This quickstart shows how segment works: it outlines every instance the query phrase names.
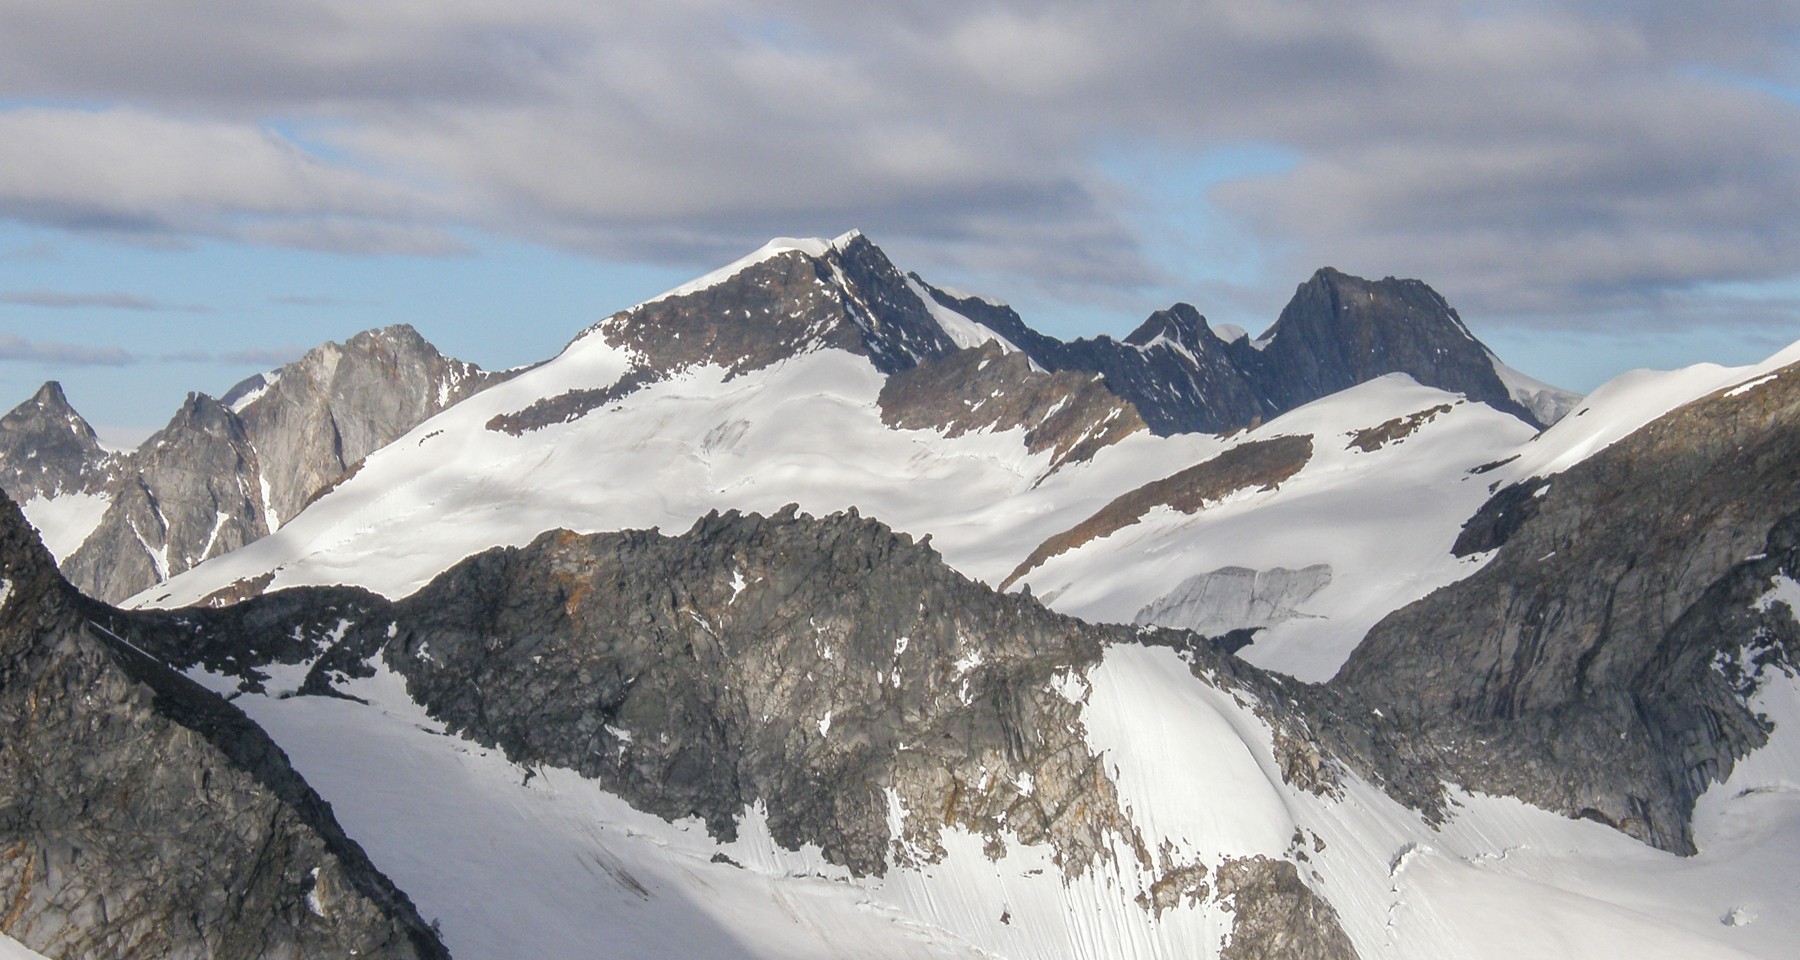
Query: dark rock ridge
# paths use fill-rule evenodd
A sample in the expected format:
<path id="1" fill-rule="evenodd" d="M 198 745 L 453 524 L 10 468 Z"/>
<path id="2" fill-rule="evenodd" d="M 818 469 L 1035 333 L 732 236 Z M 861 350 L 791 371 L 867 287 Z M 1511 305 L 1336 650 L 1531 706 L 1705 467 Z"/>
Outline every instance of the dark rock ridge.
<path id="1" fill-rule="evenodd" d="M 18 502 L 73 493 L 93 493 L 104 486 L 109 476 L 107 453 L 100 445 L 93 429 L 70 405 L 59 383 L 49 380 L 32 397 L 0 418 L 0 487 Z"/>
<path id="2" fill-rule="evenodd" d="M 1244 442 L 1198 464 L 1120 495 L 1083 522 L 1044 541 L 1027 556 L 998 587 L 1003 591 L 1048 560 L 1138 522 L 1150 510 L 1164 505 L 1190 515 L 1242 489 L 1271 489 L 1301 469 L 1312 457 L 1311 435 L 1296 435 Z"/>
<path id="3" fill-rule="evenodd" d="M 214 958 L 346 956 L 440 959 L 448 954 L 408 901 L 370 863 L 270 740 L 240 712 L 103 627 L 113 612 L 80 596 L 64 581 L 11 500 L 0 497 L 0 723 L 8 732 L 0 742 L 0 932 L 47 956 L 76 960 L 137 956 Z"/>
<path id="4" fill-rule="evenodd" d="M 130 454 L 108 458 L 53 383 L 0 422 L 0 487 L 19 499 L 58 491 L 101 493 L 113 501 L 94 532 L 63 562 L 66 575 L 86 593 L 110 601 L 120 601 L 195 565 L 266 535 L 374 451 L 434 414 L 503 377 L 443 356 L 407 325 L 359 333 L 341 345 L 329 342 L 279 370 L 249 378 L 219 399 L 191 393 L 169 424 Z"/>
<path id="5" fill-rule="evenodd" d="M 1031 331 L 1013 309 L 978 298 L 960 298 L 928 287 L 934 299 L 1005 336 L 1048 371 L 1076 370 L 1102 373 L 1109 388 L 1132 403 L 1155 433 L 1226 432 L 1247 427 L 1328 395 L 1387 374 L 1406 373 L 1422 384 L 1461 393 L 1542 427 L 1539 417 L 1513 398 L 1495 370 L 1493 354 L 1472 335 L 1443 297 L 1420 281 L 1389 278 L 1373 282 L 1324 267 L 1299 288 L 1274 325 L 1257 340 L 1220 338 L 1193 307 L 1183 303 L 1152 315 L 1122 342 L 1106 336 L 1065 342 Z"/>
<path id="6" fill-rule="evenodd" d="M 879 397 L 884 424 L 907 429 L 934 429 L 952 438 L 974 430 L 1001 431 L 1023 427 L 1025 447 L 1032 452 L 1051 451 L 1053 467 L 1090 459 L 1098 450 L 1146 427 L 1136 408 L 1107 389 L 1100 376 L 1067 371 L 1053 374 L 1035 368 L 1025 353 L 1005 351 L 998 343 L 989 342 L 889 376 Z"/>
<path id="7" fill-rule="evenodd" d="M 1794 624 L 1785 604 L 1756 604 L 1778 578 L 1800 574 L 1800 369 L 1790 367 L 1751 389 L 1724 391 L 1674 411 L 1565 472 L 1502 489 L 1465 530 L 1461 549 L 1498 551 L 1480 572 L 1391 615 L 1372 630 L 1331 685 L 1412 728 L 1407 738 L 1430 766 L 1473 789 L 1513 795 L 1554 810 L 1600 820 L 1666 850 L 1692 852 L 1689 814 L 1707 784 L 1727 777 L 1735 760 L 1765 741 L 1764 724 L 1743 704 L 1742 689 L 1720 665 L 1737 663 L 1746 649 L 1768 650 L 1787 664 L 1795 663 Z"/>
<path id="8" fill-rule="evenodd" d="M 524 548 L 499 548 L 470 558 L 398 603 L 347 588 L 282 590 L 228 608 L 127 614 L 135 641 L 183 666 L 202 664 L 256 689 L 269 662 L 313 663 L 301 695 L 332 695 L 343 677 L 368 675 L 378 660 L 405 677 L 409 693 L 452 730 L 501 749 L 517 764 L 570 767 L 641 808 L 667 818 L 698 817 L 720 838 L 733 838 L 746 807 L 762 803 L 775 841 L 791 849 L 817 843 L 826 858 L 864 876 L 940 859 L 939 829 L 957 825 L 987 837 L 996 855 L 1008 838 L 1052 845 L 1065 875 L 1078 875 L 1113 854 L 1105 836 L 1123 836 L 1153 883 L 1139 903 L 1153 913 L 1184 902 L 1226 898 L 1245 920 L 1242 942 L 1322 943 L 1331 957 L 1348 956 L 1331 910 L 1277 866 L 1231 868 L 1229 888 L 1206 882 L 1223 864 L 1179 862 L 1152 846 L 1127 820 L 1103 763 L 1085 745 L 1077 704 L 1061 692 L 1098 660 L 1106 644 L 1140 642 L 1134 628 L 1089 625 L 1050 612 L 1027 597 L 1000 595 L 950 570 L 929 547 L 852 512 L 817 520 L 788 510 L 773 517 L 710 514 L 679 538 L 644 532 L 586 535 L 551 531 Z M 1195 635 L 1161 630 L 1157 641 L 1183 646 L 1199 677 L 1251 693 L 1277 728 L 1286 730 L 1306 692 L 1232 660 Z M 1324 761 L 1300 732 L 1287 749 L 1290 765 L 1319 779 Z M 889 836 L 890 796 L 906 810 L 898 843 Z"/>
<path id="9" fill-rule="evenodd" d="M 618 400 L 648 384 L 701 365 L 717 365 L 734 377 L 816 349 L 835 348 L 866 357 L 882 373 L 894 373 L 958 350 L 918 295 L 880 249 L 857 232 L 832 243 L 820 256 L 796 249 L 771 255 L 708 287 L 651 301 L 610 316 L 581 335 L 602 335 L 609 343 L 636 353 L 634 366 L 617 385 L 575 391 L 536 402 L 519 411 L 495 417 L 488 428 L 516 434 L 571 420 Z"/>
<path id="10" fill-rule="evenodd" d="M 990 329 L 1023 352 L 1042 372 L 1100 375 L 1100 384 L 1134 409 L 1157 434 L 1235 431 L 1364 381 L 1403 372 L 1430 386 L 1457 391 L 1540 425 L 1499 379 L 1492 354 L 1473 337 L 1441 296 L 1419 281 L 1387 279 L 1371 282 L 1325 268 L 1305 283 L 1262 340 L 1222 339 L 1188 303 L 1157 312 L 1121 341 L 1107 336 L 1064 342 L 1032 330 L 1011 308 L 979 298 L 951 295 L 897 269 L 880 249 L 860 234 L 850 234 L 818 254 L 796 249 L 769 256 L 706 288 L 662 298 L 613 315 L 586 332 L 637 354 L 634 366 L 618 383 L 571 391 L 495 417 L 488 428 L 517 434 L 578 418 L 648 385 L 705 363 L 723 367 L 731 377 L 811 350 L 834 347 L 864 356 L 883 374 L 899 375 L 945 363 L 960 350 L 933 311 L 950 310 Z M 927 378 L 942 383 L 973 365 L 965 359 Z M 891 420 L 942 418 L 942 410 L 890 414 Z"/>

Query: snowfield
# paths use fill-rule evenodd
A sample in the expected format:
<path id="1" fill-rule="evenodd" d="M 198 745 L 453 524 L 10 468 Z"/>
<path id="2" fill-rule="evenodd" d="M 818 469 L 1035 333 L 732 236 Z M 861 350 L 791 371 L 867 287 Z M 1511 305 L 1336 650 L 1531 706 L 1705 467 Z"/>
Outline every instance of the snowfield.
<path id="1" fill-rule="evenodd" d="M 75 552 L 99 525 L 112 501 L 104 495 L 88 493 L 66 493 L 51 498 L 35 497 L 19 505 L 27 519 L 39 533 L 47 550 L 60 563 Z"/>
<path id="2" fill-rule="evenodd" d="M 25 947 L 4 934 L 0 934 L 0 960 L 47 960 L 43 956 Z"/>

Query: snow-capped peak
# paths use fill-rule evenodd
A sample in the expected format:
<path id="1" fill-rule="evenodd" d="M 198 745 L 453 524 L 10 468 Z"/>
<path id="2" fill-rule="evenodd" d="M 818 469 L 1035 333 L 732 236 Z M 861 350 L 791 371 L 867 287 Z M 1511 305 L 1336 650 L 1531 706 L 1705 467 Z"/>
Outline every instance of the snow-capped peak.
<path id="1" fill-rule="evenodd" d="M 734 261 L 645 301 L 640 306 L 695 293 L 720 284 L 750 267 L 789 252 L 798 252 L 813 258 L 823 257 L 833 251 L 842 251 L 855 240 L 863 236 L 860 230 L 853 229 L 833 239 L 778 237 L 770 240 L 756 250 Z"/>

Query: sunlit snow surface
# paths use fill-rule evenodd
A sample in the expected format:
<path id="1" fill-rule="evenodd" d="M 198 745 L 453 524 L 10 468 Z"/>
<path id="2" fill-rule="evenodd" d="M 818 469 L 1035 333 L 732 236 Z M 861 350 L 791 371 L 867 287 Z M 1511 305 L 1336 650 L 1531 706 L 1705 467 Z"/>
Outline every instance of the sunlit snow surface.
<path id="1" fill-rule="evenodd" d="M 47 960 L 42 955 L 24 947 L 17 942 L 4 934 L 0 934 L 0 960 Z"/>
<path id="2" fill-rule="evenodd" d="M 111 503 L 111 499 L 101 494 L 83 493 L 66 493 L 52 498 L 35 497 L 20 505 L 28 521 L 38 530 L 46 548 L 59 564 L 74 553 L 99 525 Z"/>

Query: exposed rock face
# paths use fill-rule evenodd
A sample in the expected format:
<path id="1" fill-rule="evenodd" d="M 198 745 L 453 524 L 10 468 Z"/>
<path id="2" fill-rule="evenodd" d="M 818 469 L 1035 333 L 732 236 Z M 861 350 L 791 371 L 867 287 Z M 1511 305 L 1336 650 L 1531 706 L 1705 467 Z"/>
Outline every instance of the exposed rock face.
<path id="1" fill-rule="evenodd" d="M 889 376 L 879 398 L 884 422 L 892 427 L 937 430 L 952 437 L 976 430 L 1001 431 L 1024 427 L 1024 445 L 1033 452 L 1052 451 L 1054 466 L 1089 459 L 1098 451 L 1146 427 L 1134 407 L 1108 390 L 1099 376 L 1067 372 L 1051 374 L 1033 368 L 1031 360 L 1022 352 L 1006 352 L 998 343 L 990 342 L 977 349 L 964 349 Z"/>
<path id="2" fill-rule="evenodd" d="M 998 839 L 1003 824 L 1027 842 L 1051 841 L 1074 872 L 1104 849 L 1103 830 L 1127 830 L 1111 787 L 1079 737 L 1078 707 L 1056 691 L 1053 681 L 1098 660 L 1103 633 L 1015 598 L 994 595 L 879 523 L 845 515 L 824 521 L 711 515 L 680 539 L 639 532 L 585 536 L 551 532 L 527 547 L 495 550 L 467 559 L 417 594 L 390 607 L 370 597 L 340 592 L 330 612 L 288 590 L 206 615 L 204 635 L 226 638 L 225 646 L 198 651 L 217 665 L 295 653 L 283 648 L 250 655 L 234 648 L 245 637 L 320 637 L 340 617 L 354 624 L 315 667 L 308 689 L 324 693 L 334 672 L 357 676 L 376 655 L 408 678 L 408 691 L 453 729 L 502 748 L 514 761 L 568 766 L 643 808 L 668 818 L 701 817 L 717 836 L 731 837 L 747 805 L 764 802 L 775 839 L 791 847 L 817 842 L 828 858 L 863 874 L 881 874 L 890 864 L 888 790 L 916 815 L 908 827 L 928 850 L 942 825 L 959 824 Z"/>
<path id="3" fill-rule="evenodd" d="M 92 427 L 70 406 L 58 382 L 48 381 L 30 398 L 0 418 L 0 488 L 17 502 L 67 493 L 96 492 L 106 482 L 108 454 L 100 445 Z"/>
<path id="4" fill-rule="evenodd" d="M 1234 928 L 1220 955 L 1220 960 L 1261 960 L 1278 957 L 1288 960 L 1356 960 L 1358 955 L 1340 927 L 1334 909 L 1302 883 L 1293 862 L 1257 857 L 1228 860 L 1216 873 L 1220 897 L 1229 900 L 1235 909 Z"/>
<path id="5" fill-rule="evenodd" d="M 1267 347 L 1247 354 L 1259 391 L 1278 410 L 1286 410 L 1389 373 L 1406 373 L 1422 384 L 1456 392 L 1538 424 L 1529 410 L 1515 401 L 1495 370 L 1492 354 L 1476 340 L 1442 296 L 1420 281 L 1389 278 L 1372 282 L 1325 267 L 1300 287 L 1263 339 Z"/>
<path id="6" fill-rule="evenodd" d="M 407 325 L 360 333 L 340 345 L 329 342 L 279 370 L 243 381 L 221 400 L 192 393 L 169 424 L 132 453 L 86 468 L 58 467 L 56 476 L 86 477 L 84 489 L 101 489 L 112 503 L 89 538 L 63 563 L 66 574 L 84 592 L 107 601 L 120 601 L 201 562 L 244 545 L 268 533 L 373 452 L 437 412 L 504 377 L 443 356 Z M 0 448 L 0 464 L 17 475 L 32 463 L 26 438 L 52 437 L 56 463 L 97 462 L 87 450 L 93 434 L 56 408 L 62 394 L 51 385 L 14 413 L 21 425 L 19 452 Z M 19 480 L 17 492 L 29 493 L 39 481 Z"/>
<path id="7" fill-rule="evenodd" d="M 1390 278 L 1372 282 L 1325 267 L 1300 287 L 1275 324 L 1258 340 L 1220 338 L 1193 307 L 1183 303 L 1153 315 L 1122 342 L 1105 337 L 1064 342 L 1032 332 L 1012 309 L 976 298 L 958 298 L 933 289 L 933 297 L 1004 335 L 1049 371 L 1077 370 L 1103 373 L 1109 388 L 1134 404 L 1154 433 L 1227 432 L 1252 425 L 1348 387 L 1392 373 L 1406 373 L 1423 384 L 1461 393 L 1541 426 L 1548 421 L 1516 400 L 1497 372 L 1492 353 L 1475 339 L 1445 300 L 1423 282 Z M 1567 395 L 1539 384 L 1560 398 Z"/>
<path id="8" fill-rule="evenodd" d="M 255 394 L 241 393 L 234 407 L 254 444 L 268 488 L 266 502 L 271 528 L 296 514 L 315 492 L 337 479 L 354 464 L 438 412 L 497 381 L 495 376 L 469 363 L 445 357 L 407 324 L 357 334 L 340 345 L 328 342 L 270 376 L 264 375 L 245 384 L 264 381 Z"/>
<path id="9" fill-rule="evenodd" d="M 448 955 L 402 894 L 377 872 L 267 737 L 237 710 L 116 637 L 101 624 L 112 612 L 80 597 L 61 577 L 12 502 L 0 500 L 0 722 L 9 732 L 0 742 L 0 932 L 45 955 L 79 960 L 133 956 L 213 958 L 347 956 L 437 959 Z"/>
<path id="10" fill-rule="evenodd" d="M 1372 427 L 1361 429 L 1350 434 L 1346 449 L 1355 449 L 1364 452 L 1374 452 L 1390 444 L 1401 443 L 1421 427 L 1441 414 L 1448 414 L 1452 408 L 1450 404 L 1442 404 L 1402 417 L 1394 418 Z"/>
<path id="11" fill-rule="evenodd" d="M 1190 514 L 1233 493 L 1251 488 L 1268 489 L 1298 472 L 1312 457 L 1312 439 L 1308 435 L 1278 437 L 1241 443 L 1208 460 L 1119 496 L 1092 516 L 1073 527 L 1044 541 L 1006 577 L 998 589 L 1004 590 L 1049 559 L 1134 524 L 1155 507 L 1166 506 Z"/>
<path id="12" fill-rule="evenodd" d="M 1446 776 L 1479 790 L 1516 795 L 1548 808 L 1600 820 L 1667 850 L 1692 852 L 1688 821 L 1694 800 L 1710 781 L 1726 777 L 1735 758 L 1763 742 L 1764 730 L 1715 663 L 1757 643 L 1792 648 L 1784 607 L 1758 608 L 1755 601 L 1800 568 L 1800 370 L 1791 367 L 1749 390 L 1726 391 L 1680 409 L 1563 473 L 1501 491 L 1465 531 L 1463 548 L 1499 550 L 1481 572 L 1395 613 L 1374 628 L 1332 685 L 1380 708 L 1410 730 L 1415 749 L 1435 755 Z"/>
<path id="13" fill-rule="evenodd" d="M 233 550 L 261 536 L 268 529 L 256 489 L 261 470 L 242 421 L 218 401 L 203 394 L 191 394 L 169 425 L 145 441 L 126 461 L 127 470 L 113 488 L 113 502 L 93 534 L 63 564 L 66 576 L 86 593 L 104 599 L 122 599 L 211 557 Z"/>

